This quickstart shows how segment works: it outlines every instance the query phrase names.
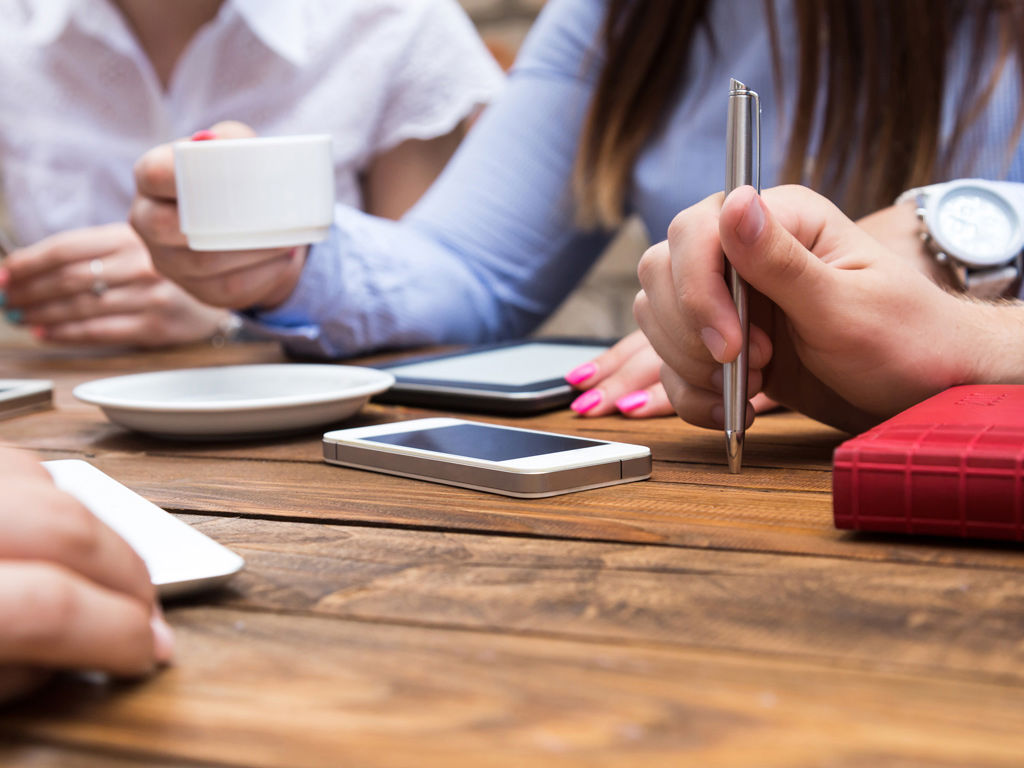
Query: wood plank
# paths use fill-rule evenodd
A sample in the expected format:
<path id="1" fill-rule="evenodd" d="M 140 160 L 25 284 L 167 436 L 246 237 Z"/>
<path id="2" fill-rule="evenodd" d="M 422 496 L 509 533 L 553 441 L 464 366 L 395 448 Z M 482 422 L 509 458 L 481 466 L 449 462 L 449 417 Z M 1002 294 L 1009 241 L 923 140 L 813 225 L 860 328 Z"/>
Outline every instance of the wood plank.
<path id="1" fill-rule="evenodd" d="M 620 642 L 644 642 L 747 652 L 750 656 L 781 655 L 838 664 L 932 669 L 932 674 L 982 676 L 1016 685 L 1024 680 L 1024 582 L 1017 575 L 998 571 L 673 548 L 532 539 L 188 516 L 184 519 L 245 557 L 248 565 L 227 590 L 209 598 L 221 604 L 265 610 L 313 612 L 345 618 Z"/>
<path id="2" fill-rule="evenodd" d="M 312 430 L 304 435 L 234 441 L 170 441 L 133 433 L 106 421 L 97 408 L 79 403 L 63 403 L 58 410 L 10 420 L 3 429 L 4 438 L 31 448 L 89 451 L 102 450 L 167 455 L 199 456 L 225 458 L 290 458 L 302 461 L 317 453 L 321 434 L 330 429 L 441 415 L 461 416 L 478 421 L 512 425 L 592 438 L 648 445 L 655 460 L 683 472 L 696 469 L 727 476 L 721 434 L 689 426 L 676 419 L 660 419 L 641 422 L 614 417 L 586 420 L 573 419 L 560 412 L 523 419 L 512 420 L 475 414 L 463 414 L 371 404 L 349 421 Z M 791 476 L 803 476 L 802 470 L 810 470 L 820 488 L 826 488 L 831 476 L 831 453 L 844 435 L 793 414 L 772 414 L 750 432 L 750 459 L 741 475 L 731 477 L 732 482 L 749 487 L 765 484 L 765 478 L 775 478 L 775 487 L 790 488 Z"/>
<path id="3" fill-rule="evenodd" d="M 837 531 L 832 524 L 830 496 L 821 492 L 805 493 L 646 481 L 546 499 L 523 500 L 314 462 L 311 456 L 301 462 L 253 461 L 161 456 L 44 452 L 44 458 L 82 457 L 159 505 L 175 511 L 349 524 L 432 529 L 569 539 L 658 544 L 666 546 L 772 552 L 845 558 L 987 567 L 1019 571 L 1024 565 L 1021 545 L 954 542 L 932 539 L 856 535 Z"/>
<path id="4" fill-rule="evenodd" d="M 0 765 L 22 768 L 219 768 L 225 764 L 206 761 L 185 760 L 178 758 L 167 758 L 151 754 L 133 754 L 129 751 L 118 753 L 102 748 L 83 748 L 73 745 L 62 745 L 34 743 L 16 737 L 6 740 L 11 743 L 0 743 Z"/>
<path id="5" fill-rule="evenodd" d="M 103 691 L 86 684 L 57 686 L 2 717 L 0 733 L 171 757 L 248 766 L 300 768 L 357 764 L 363 766 L 646 765 L 687 764 L 706 766 L 881 765 L 905 764 L 1017 766 L 1024 747 L 1024 690 L 1017 687 L 881 672 L 874 673 L 716 653 L 462 632 L 209 608 L 184 608 L 171 613 L 180 644 L 177 664 L 144 684 Z"/>

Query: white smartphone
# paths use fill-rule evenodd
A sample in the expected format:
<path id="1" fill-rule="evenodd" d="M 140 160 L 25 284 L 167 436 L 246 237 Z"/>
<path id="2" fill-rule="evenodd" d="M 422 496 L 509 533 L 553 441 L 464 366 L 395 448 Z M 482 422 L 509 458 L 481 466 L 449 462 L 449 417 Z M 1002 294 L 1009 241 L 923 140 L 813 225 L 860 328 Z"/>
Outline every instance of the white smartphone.
<path id="1" fill-rule="evenodd" d="M 521 498 L 538 498 L 650 478 L 651 454 L 647 447 L 482 423 L 452 418 L 428 418 L 334 431 L 325 434 L 323 440 L 324 459 L 329 463 L 442 483 Z"/>
<path id="2" fill-rule="evenodd" d="M 73 496 L 124 539 L 143 559 L 160 596 L 166 598 L 205 589 L 222 584 L 245 565 L 243 558 L 173 516 L 83 460 L 55 460 L 43 463 L 59 488 Z"/>

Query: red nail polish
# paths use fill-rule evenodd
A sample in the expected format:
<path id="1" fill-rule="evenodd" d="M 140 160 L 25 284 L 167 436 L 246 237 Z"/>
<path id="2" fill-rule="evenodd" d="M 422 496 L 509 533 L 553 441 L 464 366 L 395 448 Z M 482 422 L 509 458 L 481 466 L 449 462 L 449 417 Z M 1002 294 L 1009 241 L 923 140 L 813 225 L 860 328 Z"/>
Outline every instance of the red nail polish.
<path id="1" fill-rule="evenodd" d="M 569 407 L 579 414 L 585 413 L 599 404 L 602 399 L 602 395 L 600 391 L 592 389 L 585 392 L 575 399 Z"/>
<path id="2" fill-rule="evenodd" d="M 617 400 L 615 404 L 618 410 L 624 413 L 628 413 L 641 407 L 649 402 L 650 396 L 646 390 L 639 390 L 625 395 Z"/>
<path id="3" fill-rule="evenodd" d="M 217 138 L 216 134 L 210 130 L 198 130 L 191 137 L 191 141 L 203 141 L 212 140 Z"/>
<path id="4" fill-rule="evenodd" d="M 5 268 L 0 268 L 0 288 L 5 288 L 9 281 L 9 271 Z"/>
<path id="5" fill-rule="evenodd" d="M 45 340 L 47 333 L 46 329 L 42 326 L 35 326 L 30 329 L 32 336 L 39 340 Z"/>
<path id="6" fill-rule="evenodd" d="M 565 377 L 566 381 L 572 385 L 575 386 L 590 378 L 596 373 L 597 369 L 596 365 L 592 361 L 581 365 L 570 371 Z"/>

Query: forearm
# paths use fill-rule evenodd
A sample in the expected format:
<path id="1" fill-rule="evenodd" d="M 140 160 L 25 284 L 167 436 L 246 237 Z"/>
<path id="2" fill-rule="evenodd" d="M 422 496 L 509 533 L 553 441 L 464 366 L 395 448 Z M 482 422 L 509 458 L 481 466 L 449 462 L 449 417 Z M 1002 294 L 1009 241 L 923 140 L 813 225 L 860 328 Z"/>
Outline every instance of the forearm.
<path id="1" fill-rule="evenodd" d="M 280 340 L 293 353 L 322 357 L 346 357 L 379 349 L 485 340 L 501 333 L 494 297 L 458 257 L 443 246 L 392 221 L 375 218 L 351 209 L 338 209 L 338 224 L 327 241 L 310 248 L 299 280 L 287 300 L 272 309 L 247 313 L 250 331 Z"/>
<path id="2" fill-rule="evenodd" d="M 542 321 L 562 300 L 583 275 L 609 239 L 609 232 L 582 232 L 575 227 L 575 207 L 570 183 L 579 135 L 593 82 L 580 74 L 584 46 L 592 41 L 599 12 L 581 2 L 549 5 L 499 101 L 487 110 L 437 182 L 401 222 L 388 221 L 340 206 L 330 241 L 313 247 L 297 289 L 277 311 L 254 316 L 297 352 L 332 356 L 352 355 L 384 347 L 477 342 L 524 335 Z M 590 21 L 579 29 L 580 12 Z"/>

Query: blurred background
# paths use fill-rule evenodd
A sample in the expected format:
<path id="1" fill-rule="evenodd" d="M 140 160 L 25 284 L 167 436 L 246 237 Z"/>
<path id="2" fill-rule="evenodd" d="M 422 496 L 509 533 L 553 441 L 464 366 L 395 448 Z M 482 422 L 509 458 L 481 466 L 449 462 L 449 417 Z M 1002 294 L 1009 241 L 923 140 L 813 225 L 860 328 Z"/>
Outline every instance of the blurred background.
<path id="1" fill-rule="evenodd" d="M 538 331 L 538 335 L 575 335 L 617 338 L 636 328 L 632 316 L 632 300 L 639 287 L 636 275 L 636 264 L 647 245 L 648 240 L 640 221 L 631 220 L 577 289 L 560 308 Z M 537 14 L 544 4 L 544 0 L 460 0 L 494 55 L 505 68 L 511 66 L 517 51 Z M 31 343 L 32 339 L 27 331 L 10 326 L 0 315 L 0 343 Z M 3 220 L 3 213 L 0 209 L 0 224 Z"/>

